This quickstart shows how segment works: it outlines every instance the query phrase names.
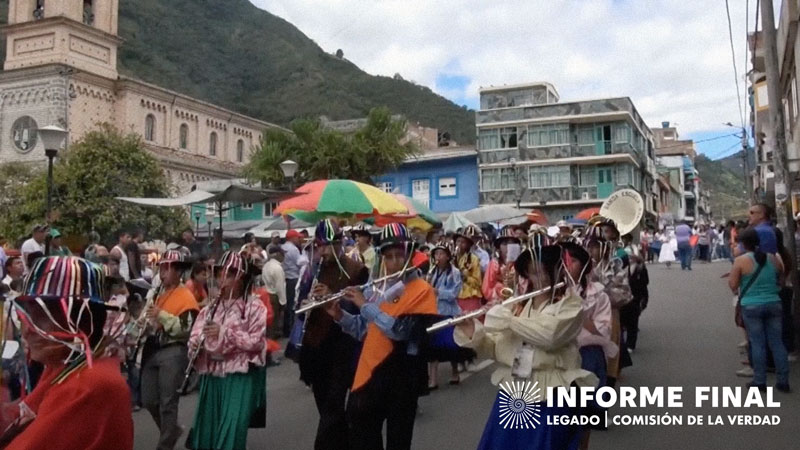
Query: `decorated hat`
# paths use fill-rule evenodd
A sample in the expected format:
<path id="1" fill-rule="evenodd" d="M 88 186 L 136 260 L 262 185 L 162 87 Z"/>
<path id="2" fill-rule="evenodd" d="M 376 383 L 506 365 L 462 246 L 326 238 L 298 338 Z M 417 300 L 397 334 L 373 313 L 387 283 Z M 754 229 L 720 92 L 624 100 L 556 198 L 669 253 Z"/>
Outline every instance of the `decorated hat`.
<path id="1" fill-rule="evenodd" d="M 380 250 L 383 251 L 388 248 L 396 246 L 408 246 L 408 244 L 412 242 L 408 228 L 404 225 L 399 223 L 390 223 L 382 228 L 380 236 Z"/>
<path id="2" fill-rule="evenodd" d="M 501 230 L 497 237 L 495 238 L 494 243 L 496 247 L 500 246 L 503 242 L 512 241 L 521 244 L 520 240 L 515 233 L 516 229 L 512 226 L 504 226 Z"/>
<path id="3" fill-rule="evenodd" d="M 444 239 L 442 239 L 432 246 L 431 251 L 431 255 L 435 254 L 436 251 L 441 250 L 447 252 L 448 257 L 452 258 L 452 256 L 455 252 L 454 244 L 452 241 L 448 241 Z"/>
<path id="4" fill-rule="evenodd" d="M 342 232 L 339 226 L 332 219 L 324 219 L 319 222 L 315 228 L 314 239 L 315 243 L 319 245 L 329 245 L 342 239 Z"/>
<path id="5" fill-rule="evenodd" d="M 352 234 L 355 235 L 371 236 L 370 230 L 370 226 L 362 222 L 360 222 L 353 226 L 351 230 Z"/>
<path id="6" fill-rule="evenodd" d="M 514 267 L 517 274 L 522 277 L 528 279 L 528 268 L 532 261 L 536 261 L 540 262 L 544 260 L 555 259 L 561 259 L 561 247 L 554 245 L 547 245 L 542 247 L 536 248 L 530 247 L 520 254 L 520 256 L 514 261 Z"/>
<path id="7" fill-rule="evenodd" d="M 233 271 L 246 276 L 253 276 L 259 273 L 259 272 L 255 265 L 246 256 L 239 252 L 229 250 L 224 252 L 219 262 L 216 263 L 213 267 L 213 271 L 215 275 L 220 272 L 227 273 Z"/>
<path id="8" fill-rule="evenodd" d="M 573 229 L 573 225 L 568 222 L 565 220 L 561 220 L 557 222 L 556 225 L 559 228 L 567 228 L 571 230 Z"/>
<path id="9" fill-rule="evenodd" d="M 470 241 L 473 245 L 480 241 L 483 236 L 483 233 L 480 228 L 473 224 L 472 224 L 460 229 L 455 233 L 454 233 L 453 237 L 456 241 L 460 237 L 464 238 Z"/>
<path id="10" fill-rule="evenodd" d="M 183 252 L 176 249 L 171 249 L 164 252 L 158 262 L 159 266 L 161 265 L 168 264 L 176 266 L 180 270 L 186 270 L 191 268 L 191 262 L 187 260 Z"/>
<path id="11" fill-rule="evenodd" d="M 82 258 L 71 256 L 50 256 L 37 259 L 33 264 L 23 286 L 23 293 L 14 301 L 21 302 L 39 299 L 47 301 L 74 300 L 81 300 L 100 305 L 105 305 L 105 276 L 103 267 Z"/>

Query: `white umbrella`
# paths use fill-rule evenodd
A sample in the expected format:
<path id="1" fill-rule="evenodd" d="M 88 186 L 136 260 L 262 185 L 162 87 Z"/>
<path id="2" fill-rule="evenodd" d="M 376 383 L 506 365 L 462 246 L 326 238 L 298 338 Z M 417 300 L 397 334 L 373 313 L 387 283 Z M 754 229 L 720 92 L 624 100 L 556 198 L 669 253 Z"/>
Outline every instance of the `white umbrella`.
<path id="1" fill-rule="evenodd" d="M 304 229 L 308 230 L 311 235 L 314 232 L 313 225 L 297 219 L 292 220 L 290 226 L 287 226 L 286 220 L 281 217 L 274 217 L 268 219 L 249 229 L 248 231 L 254 234 L 255 237 L 260 238 L 270 238 L 273 232 L 277 231 L 281 237 L 284 237 L 286 232 L 291 228 L 292 229 L 300 230 Z"/>
<path id="2" fill-rule="evenodd" d="M 456 212 L 452 212 L 443 223 L 443 230 L 446 232 L 455 232 L 462 228 L 474 224 L 465 218 L 462 213 Z"/>
<path id="3" fill-rule="evenodd" d="M 525 216 L 525 212 L 514 207 L 503 205 L 486 205 L 468 211 L 463 214 L 466 219 L 476 224 L 494 222 L 500 222 L 509 219 Z"/>

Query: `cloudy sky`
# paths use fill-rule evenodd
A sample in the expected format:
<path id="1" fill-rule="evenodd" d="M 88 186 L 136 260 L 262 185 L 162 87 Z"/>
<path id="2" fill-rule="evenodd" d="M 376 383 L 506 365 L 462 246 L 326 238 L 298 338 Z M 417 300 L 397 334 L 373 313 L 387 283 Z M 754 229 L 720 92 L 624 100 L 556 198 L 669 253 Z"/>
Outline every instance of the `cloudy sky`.
<path id="1" fill-rule="evenodd" d="M 564 101 L 628 95 L 652 128 L 667 120 L 677 125 L 682 136 L 701 140 L 722 137 L 697 144 L 700 151 L 715 159 L 736 152 L 736 136 L 720 137 L 737 131 L 721 124 L 726 122 L 741 125 L 724 0 L 278 0 L 251 0 L 255 5 L 291 22 L 328 52 L 343 49 L 345 57 L 369 73 L 387 75 L 399 73 L 405 78 L 426 86 L 457 103 L 477 108 L 479 87 L 546 80 L 555 85 Z M 743 103 L 745 88 L 746 29 L 755 29 L 755 1 L 729 0 L 739 83 Z M 749 17 L 746 23 L 746 7 L 749 2 Z"/>

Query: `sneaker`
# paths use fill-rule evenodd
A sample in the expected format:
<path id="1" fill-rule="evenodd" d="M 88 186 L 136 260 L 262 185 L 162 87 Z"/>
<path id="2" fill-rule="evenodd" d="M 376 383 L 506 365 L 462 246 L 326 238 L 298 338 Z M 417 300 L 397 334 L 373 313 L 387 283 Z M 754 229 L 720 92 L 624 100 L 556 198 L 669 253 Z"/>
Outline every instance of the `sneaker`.
<path id="1" fill-rule="evenodd" d="M 798 357 L 797 353 L 789 353 L 787 357 L 788 362 L 796 362 L 798 358 Z"/>
<path id="2" fill-rule="evenodd" d="M 738 348 L 747 348 L 748 346 L 748 341 L 746 340 L 744 341 L 743 341 L 738 344 L 737 345 Z"/>
<path id="3" fill-rule="evenodd" d="M 754 372 L 752 368 L 753 367 L 745 367 L 741 369 L 736 371 L 736 375 L 740 377 L 752 377 L 754 376 Z"/>
<path id="4" fill-rule="evenodd" d="M 790 387 L 788 383 L 776 383 L 775 388 L 776 389 L 781 392 L 786 393 L 791 393 L 791 391 Z"/>

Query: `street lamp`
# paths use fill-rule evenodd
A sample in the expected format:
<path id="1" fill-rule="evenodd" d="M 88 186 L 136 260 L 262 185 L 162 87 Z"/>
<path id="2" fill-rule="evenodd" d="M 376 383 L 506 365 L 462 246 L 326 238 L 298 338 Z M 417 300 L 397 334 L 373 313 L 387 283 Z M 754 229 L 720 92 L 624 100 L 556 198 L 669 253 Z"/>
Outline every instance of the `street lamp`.
<path id="1" fill-rule="evenodd" d="M 67 131 L 57 126 L 52 125 L 38 129 L 38 134 L 43 143 L 45 150 L 45 154 L 48 159 L 48 165 L 46 201 L 46 223 L 50 225 L 51 216 L 52 200 L 53 168 L 53 159 L 57 156 L 58 152 L 64 145 L 67 135 Z M 45 242 L 45 255 L 49 255 L 50 251 L 50 244 L 51 238 L 48 232 Z"/>
<path id="2" fill-rule="evenodd" d="M 199 234 L 199 221 L 201 216 L 201 212 L 198 210 L 196 210 L 194 214 L 194 215 L 196 222 L 195 235 Z"/>
<path id="3" fill-rule="evenodd" d="M 291 160 L 286 160 L 279 165 L 283 173 L 286 180 L 288 180 L 289 190 L 293 192 L 293 183 L 295 175 L 299 167 L 299 164 Z"/>

